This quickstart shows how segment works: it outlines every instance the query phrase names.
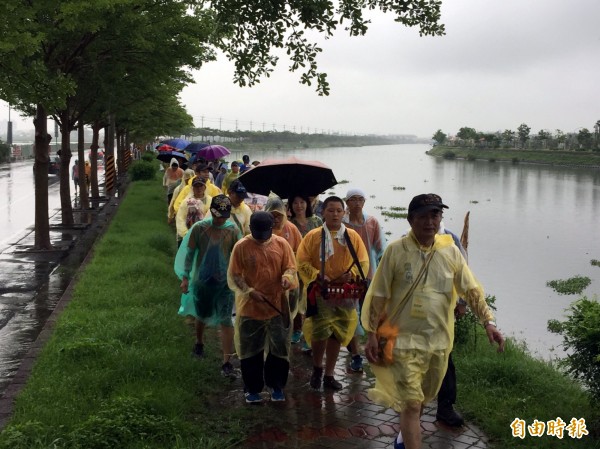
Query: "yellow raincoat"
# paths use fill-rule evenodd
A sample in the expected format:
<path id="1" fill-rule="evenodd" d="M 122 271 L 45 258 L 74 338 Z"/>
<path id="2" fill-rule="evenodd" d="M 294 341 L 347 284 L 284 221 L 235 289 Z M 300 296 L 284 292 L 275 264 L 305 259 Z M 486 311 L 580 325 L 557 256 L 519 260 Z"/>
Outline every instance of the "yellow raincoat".
<path id="1" fill-rule="evenodd" d="M 394 352 L 394 363 L 387 367 L 371 365 L 376 378 L 376 386 L 368 392 L 373 401 L 401 412 L 408 402 L 427 403 L 436 396 L 446 371 L 449 355 L 452 349 L 454 336 L 454 309 L 459 295 L 463 297 L 476 315 L 482 321 L 493 320 L 493 315 L 486 304 L 482 288 L 470 270 L 465 260 L 449 235 L 436 235 L 432 248 L 422 248 L 411 230 L 408 235 L 390 244 L 384 253 L 364 301 L 360 322 L 366 330 L 375 333 L 381 320 L 392 312 L 394 304 L 402 300 L 417 276 L 431 250 L 436 251 L 423 276 L 411 296 L 406 299 L 392 323 L 398 330 Z"/>
<path id="2" fill-rule="evenodd" d="M 176 214 L 178 211 L 182 201 L 187 197 L 192 188 L 192 183 L 196 176 L 194 176 L 188 180 L 187 185 L 182 188 L 174 202 L 173 205 Z M 205 194 L 209 195 L 210 197 L 214 197 L 218 195 L 222 194 L 222 191 L 208 179 L 206 181 L 206 187 Z"/>
<path id="3" fill-rule="evenodd" d="M 358 315 L 353 302 L 346 307 L 342 307 L 329 303 L 318 295 L 317 300 L 318 314 L 305 319 L 303 327 L 304 338 L 310 346 L 312 339 L 319 341 L 327 339 L 332 333 L 342 346 L 348 345 L 354 334 L 358 321 Z M 317 278 L 321 269 L 321 257 L 320 259 L 322 226 L 308 232 L 301 242 L 297 252 L 298 273 L 304 284 L 304 289 Z M 331 231 L 334 254 L 325 261 L 325 273 L 328 278 L 333 281 L 338 278 L 352 266 L 353 258 L 347 246 L 340 244 L 337 238 L 337 231 Z M 369 268 L 369 258 L 364 244 L 360 236 L 353 229 L 347 229 L 349 237 L 355 250 L 364 274 Z M 353 266 L 351 270 L 355 278 L 359 277 L 358 267 Z M 306 297 L 306 290 L 301 296 Z"/>

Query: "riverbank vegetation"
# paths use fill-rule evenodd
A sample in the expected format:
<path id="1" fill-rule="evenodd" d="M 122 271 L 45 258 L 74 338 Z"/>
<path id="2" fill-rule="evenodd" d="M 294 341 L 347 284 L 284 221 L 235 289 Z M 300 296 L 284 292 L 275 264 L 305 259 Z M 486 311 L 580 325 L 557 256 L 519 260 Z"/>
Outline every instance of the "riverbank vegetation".
<path id="1" fill-rule="evenodd" d="M 596 168 L 600 167 L 600 152 L 583 151 L 585 152 L 567 151 L 533 150 L 511 149 L 495 149 L 472 147 L 455 147 L 436 145 L 429 150 L 427 154 L 448 159 L 462 159 L 470 161 L 481 160 L 491 162 L 510 162 L 514 164 L 521 163 L 529 163 L 555 165 L 574 166 Z"/>
<path id="2" fill-rule="evenodd" d="M 93 255 L 80 273 L 69 304 L 58 320 L 51 339 L 40 354 L 27 385 L 17 399 L 13 419 L 0 435 L 0 449 L 70 448 L 95 449 L 231 448 L 240 443 L 255 424 L 263 418 L 256 408 L 245 407 L 240 393 L 230 397 L 230 381 L 217 375 L 220 359 L 214 330 L 209 330 L 206 341 L 207 363 L 198 363 L 189 356 L 195 331 L 176 314 L 180 299 L 179 282 L 172 271 L 176 247 L 174 233 L 165 218 L 165 197 L 159 180 L 132 182 L 108 231 L 95 247 Z M 492 447 L 500 448 L 598 448 L 598 441 L 587 435 L 579 440 L 565 436 L 563 440 L 548 436 L 512 438 L 510 424 L 516 417 L 530 424 L 536 419 L 547 421 L 559 417 L 568 422 L 572 417 L 590 419 L 593 411 L 581 387 L 547 363 L 531 358 L 521 344 L 510 341 L 505 354 L 497 354 L 482 334 L 481 326 L 476 325 L 471 336 L 456 347 L 455 354 L 459 383 L 458 407 L 490 437 Z"/>
<path id="3" fill-rule="evenodd" d="M 531 134 L 531 128 L 523 123 L 514 131 L 508 129 L 502 132 L 491 133 L 478 131 L 472 128 L 466 127 L 461 128 L 455 136 L 449 136 L 440 129 L 432 137 L 436 145 L 427 154 L 451 159 L 458 158 L 469 160 L 506 161 L 514 163 L 524 162 L 557 165 L 566 165 L 600 167 L 600 120 L 593 125 L 593 133 L 586 128 L 582 127 L 573 132 L 541 130 L 536 134 Z"/>

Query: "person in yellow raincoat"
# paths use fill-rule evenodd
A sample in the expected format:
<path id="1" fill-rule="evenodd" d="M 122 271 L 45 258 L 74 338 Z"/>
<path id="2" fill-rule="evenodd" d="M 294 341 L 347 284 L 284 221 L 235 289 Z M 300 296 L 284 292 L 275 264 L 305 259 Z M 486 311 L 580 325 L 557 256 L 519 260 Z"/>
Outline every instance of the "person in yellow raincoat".
<path id="1" fill-rule="evenodd" d="M 369 258 L 362 239 L 356 231 L 346 228 L 342 221 L 345 212 L 343 199 L 332 195 L 324 201 L 323 208 L 324 225 L 309 231 L 301 242 L 297 252 L 298 272 L 305 286 L 316 280 L 324 279 L 326 285 L 316 288 L 311 287 L 314 296 L 309 293 L 309 301 L 315 301 L 317 308 L 317 313 L 305 319 L 303 327 L 304 338 L 312 348 L 313 370 L 309 385 L 314 389 L 326 388 L 337 390 L 342 389 L 342 384 L 333 377 L 334 370 L 341 345 L 348 345 L 354 334 L 358 321 L 358 315 L 355 307 L 357 300 L 346 288 L 351 282 L 359 277 L 359 272 L 348 246 L 347 237 L 352 244 L 363 272 L 369 272 Z M 325 261 L 325 271 L 321 273 L 322 257 Z M 325 367 L 323 369 L 323 359 L 326 355 Z M 321 246 L 326 250 L 321 254 Z M 327 300 L 322 296 L 326 292 Z"/>
<path id="2" fill-rule="evenodd" d="M 246 403 L 262 403 L 261 393 L 265 384 L 271 391 L 271 401 L 285 401 L 284 389 L 287 382 L 289 367 L 291 321 L 288 299 L 288 291 L 298 286 L 296 262 L 290 245 L 282 238 L 272 234 L 274 220 L 270 212 L 259 211 L 252 215 L 250 223 L 251 233 L 236 244 L 231 255 L 228 271 L 228 285 L 235 292 L 236 306 L 235 339 L 236 350 L 241 363 L 242 376 L 246 393 Z"/>
<path id="3" fill-rule="evenodd" d="M 222 191 L 215 185 L 210 181 L 210 172 L 209 168 L 207 164 L 197 164 L 194 170 L 195 172 L 195 177 L 190 180 L 188 180 L 188 184 L 182 188 L 174 202 L 173 207 L 176 213 L 178 211 L 182 201 L 187 197 L 191 189 L 191 184 L 193 180 L 197 177 L 201 178 L 205 181 L 206 185 L 206 192 L 210 197 L 214 197 L 218 195 L 222 194 Z"/>
<path id="4" fill-rule="evenodd" d="M 408 206 L 408 218 L 411 230 L 406 236 L 390 244 L 385 251 L 366 296 L 361 315 L 361 322 L 368 335 L 365 352 L 376 378 L 375 387 L 369 391 L 369 397 L 375 402 L 400 412 L 400 433 L 393 444 L 395 449 L 421 449 L 420 417 L 424 405 L 436 396 L 444 376 L 453 344 L 454 322 L 454 309 L 459 295 L 463 297 L 484 326 L 491 343 L 498 342 L 500 352 L 504 347 L 504 338 L 496 327 L 493 315 L 486 303 L 482 289 L 450 235 L 438 235 L 444 208 L 448 208 L 437 194 L 422 194 L 413 198 Z M 382 355 L 376 332 L 382 322 L 394 331 L 387 334 L 391 344 Z M 382 364 L 382 360 L 389 360 L 387 365 Z"/>

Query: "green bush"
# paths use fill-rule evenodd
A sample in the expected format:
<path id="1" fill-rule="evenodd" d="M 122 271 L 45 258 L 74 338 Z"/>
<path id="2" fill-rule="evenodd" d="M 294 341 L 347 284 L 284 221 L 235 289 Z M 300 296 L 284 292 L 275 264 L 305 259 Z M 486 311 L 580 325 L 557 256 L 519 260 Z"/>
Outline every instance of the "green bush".
<path id="1" fill-rule="evenodd" d="M 131 181 L 149 180 L 153 180 L 155 177 L 157 169 L 157 165 L 155 161 L 140 160 L 132 163 L 132 164 L 129 170 Z"/>
<path id="2" fill-rule="evenodd" d="M 453 159 L 457 156 L 456 155 L 453 151 L 449 150 L 448 150 L 443 153 L 443 158 L 446 159 Z"/>
<path id="3" fill-rule="evenodd" d="M 561 360 L 560 364 L 566 369 L 568 373 L 588 386 L 593 403 L 597 403 L 600 399 L 600 303 L 596 300 L 591 300 L 586 297 L 582 297 L 570 305 L 566 321 L 550 320 L 548 324 L 548 331 L 562 335 L 564 348 L 568 353 L 567 357 Z"/>
<path id="4" fill-rule="evenodd" d="M 468 161 L 474 161 L 476 160 L 476 156 L 473 154 L 468 154 L 467 157 L 466 157 Z"/>
<path id="5" fill-rule="evenodd" d="M 455 321 L 455 344 L 465 344 L 470 341 L 476 341 L 478 336 L 477 327 L 480 326 L 478 319 L 468 306 L 465 315 Z M 496 297 L 492 295 L 486 295 L 486 301 L 488 305 L 493 311 L 497 310 L 495 303 L 496 303 Z"/>
<path id="6" fill-rule="evenodd" d="M 152 162 L 156 160 L 156 156 L 153 152 L 149 151 L 145 151 L 144 153 L 143 151 L 141 158 L 143 161 Z"/>

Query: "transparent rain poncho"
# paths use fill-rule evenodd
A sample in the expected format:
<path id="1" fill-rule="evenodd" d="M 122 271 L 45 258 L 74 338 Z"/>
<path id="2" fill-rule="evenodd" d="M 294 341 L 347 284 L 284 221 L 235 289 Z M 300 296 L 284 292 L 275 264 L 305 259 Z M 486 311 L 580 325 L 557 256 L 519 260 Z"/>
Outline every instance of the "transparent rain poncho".
<path id="1" fill-rule="evenodd" d="M 174 266 L 175 272 L 180 279 L 187 277 L 189 281 L 188 293 L 182 294 L 180 308 L 178 313 L 183 316 L 191 315 L 205 323 L 211 325 L 222 324 L 231 326 L 231 320 L 233 304 L 233 293 L 227 285 L 227 270 L 231 253 L 235 244 L 241 237 L 239 229 L 228 220 L 223 226 L 213 226 L 213 217 L 210 216 L 192 226 L 184 238 L 176 256 Z"/>
<path id="2" fill-rule="evenodd" d="M 283 238 L 273 235 L 267 242 L 259 242 L 250 235 L 243 238 L 235 247 L 232 254 L 227 275 L 229 287 L 235 292 L 236 313 L 234 342 L 239 358 L 245 359 L 262 352 L 267 348 L 274 355 L 288 360 L 289 355 L 292 315 L 290 311 L 289 294 L 282 286 L 282 277 L 288 279 L 293 289 L 297 286 L 296 263 L 291 247 Z M 264 294 L 270 303 L 253 299 L 249 294 L 255 290 Z"/>
<path id="3" fill-rule="evenodd" d="M 459 250 L 455 245 L 450 235 L 437 235 L 432 249 L 436 251 L 422 278 L 412 294 L 394 317 L 390 317 L 391 324 L 399 330 L 393 351 L 394 363 L 386 367 L 375 365 L 371 366 L 376 378 L 376 386 L 369 391 L 370 398 L 377 403 L 402 411 L 408 401 L 427 402 L 435 397 L 445 374 L 449 355 L 452 349 L 454 334 L 454 310 L 459 293 L 463 297 L 481 321 L 492 320 L 493 316 L 485 301 L 482 287 L 473 275 Z M 394 309 L 393 305 L 403 299 L 423 265 L 431 249 L 421 247 L 411 231 L 407 236 L 390 244 L 384 253 L 364 302 L 361 317 L 362 326 L 369 332 L 376 332 L 378 325 Z"/>

